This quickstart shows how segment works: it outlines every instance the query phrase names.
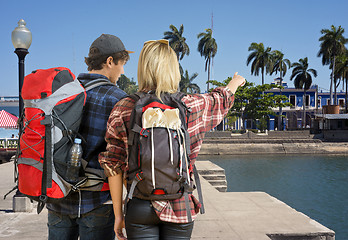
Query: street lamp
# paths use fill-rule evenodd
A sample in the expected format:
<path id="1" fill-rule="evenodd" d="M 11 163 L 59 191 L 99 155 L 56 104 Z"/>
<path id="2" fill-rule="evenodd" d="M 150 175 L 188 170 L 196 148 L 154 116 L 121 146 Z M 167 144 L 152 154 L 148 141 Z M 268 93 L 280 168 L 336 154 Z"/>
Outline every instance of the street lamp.
<path id="1" fill-rule="evenodd" d="M 31 44 L 32 40 L 32 35 L 28 28 L 26 26 L 26 22 L 22 19 L 18 21 L 18 25 L 12 32 L 12 42 L 15 48 L 15 53 L 17 54 L 19 62 L 18 61 L 19 67 L 19 116 L 21 116 L 23 109 L 23 100 L 21 96 L 21 92 L 23 84 L 24 76 L 24 62 L 25 56 L 29 53 L 28 50 Z M 21 133 L 21 124 L 19 124 L 19 133 Z"/>
<path id="2" fill-rule="evenodd" d="M 18 21 L 18 25 L 12 32 L 12 37 L 11 35 L 12 42 L 15 48 L 14 52 L 18 55 L 19 75 L 19 118 L 23 114 L 23 110 L 24 106 L 22 97 L 21 96 L 22 89 L 24 78 L 25 73 L 24 68 L 24 62 L 25 56 L 29 53 L 28 50 L 31 44 L 32 40 L 32 35 L 28 28 L 26 28 L 26 22 L 22 19 Z M 17 191 L 13 198 L 13 210 L 20 212 L 27 211 L 31 206 L 26 197 L 17 190 Z M 22 132 L 22 122 L 19 122 L 19 137 Z"/>

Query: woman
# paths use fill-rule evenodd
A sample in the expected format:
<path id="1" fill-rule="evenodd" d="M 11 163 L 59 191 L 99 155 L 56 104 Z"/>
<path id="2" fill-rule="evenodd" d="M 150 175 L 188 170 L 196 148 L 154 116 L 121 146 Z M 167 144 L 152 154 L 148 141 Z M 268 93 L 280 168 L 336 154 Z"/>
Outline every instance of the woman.
<path id="1" fill-rule="evenodd" d="M 108 177 L 114 207 L 115 219 L 115 231 L 118 239 L 126 239 L 121 231 L 125 226 L 128 239 L 190 239 L 193 227 L 193 221 L 189 222 L 186 212 L 179 208 L 185 200 L 181 199 L 162 201 L 150 201 L 133 198 L 127 204 L 127 211 L 125 215 L 125 225 L 122 209 L 123 184 L 124 178 L 127 174 L 128 138 L 130 115 L 134 106 L 134 100 L 130 98 L 124 98 L 116 104 L 109 118 L 106 136 L 107 146 L 107 151 L 100 154 L 99 160 Z M 190 137 L 190 160 L 193 165 L 200 149 L 205 133 L 219 124 L 232 106 L 234 99 L 233 95 L 239 86 L 244 85 L 245 79 L 236 73 L 226 87 L 221 87 L 208 94 L 185 95 L 181 100 L 192 110 L 188 122 L 188 130 Z M 140 54 L 138 66 L 138 77 L 139 91 L 147 92 L 153 90 L 159 98 L 162 93 L 177 93 L 181 77 L 177 57 L 167 40 L 146 41 Z M 189 195 L 189 200 L 192 207 L 191 215 L 194 220 L 200 208 L 200 204 L 193 195 Z"/>

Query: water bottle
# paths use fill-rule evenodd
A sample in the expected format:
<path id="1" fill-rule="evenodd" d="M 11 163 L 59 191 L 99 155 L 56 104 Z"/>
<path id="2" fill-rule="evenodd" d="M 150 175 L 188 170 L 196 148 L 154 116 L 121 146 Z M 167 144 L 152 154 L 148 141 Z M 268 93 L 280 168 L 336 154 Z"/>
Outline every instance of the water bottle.
<path id="1" fill-rule="evenodd" d="M 81 139 L 77 138 L 75 138 L 74 144 L 71 148 L 70 153 L 70 158 L 67 164 L 66 180 L 71 183 L 73 184 L 78 182 L 79 178 L 79 173 L 81 164 L 82 152 Z"/>

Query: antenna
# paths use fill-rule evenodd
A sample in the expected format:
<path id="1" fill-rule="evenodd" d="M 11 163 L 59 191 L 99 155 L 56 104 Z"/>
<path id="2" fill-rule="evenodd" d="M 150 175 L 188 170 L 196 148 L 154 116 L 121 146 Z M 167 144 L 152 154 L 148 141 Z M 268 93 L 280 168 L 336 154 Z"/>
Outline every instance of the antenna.
<path id="1" fill-rule="evenodd" d="M 214 57 L 212 57 L 211 71 L 212 79 L 213 80 L 215 80 L 214 75 L 214 70 L 213 72 L 214 66 Z M 211 19 L 211 24 L 212 36 L 213 38 L 213 26 L 214 28 L 213 19 L 213 10 L 212 12 Z"/>
<path id="2" fill-rule="evenodd" d="M 213 11 L 212 13 L 211 22 L 211 27 L 213 33 L 213 25 L 214 27 L 213 22 Z"/>

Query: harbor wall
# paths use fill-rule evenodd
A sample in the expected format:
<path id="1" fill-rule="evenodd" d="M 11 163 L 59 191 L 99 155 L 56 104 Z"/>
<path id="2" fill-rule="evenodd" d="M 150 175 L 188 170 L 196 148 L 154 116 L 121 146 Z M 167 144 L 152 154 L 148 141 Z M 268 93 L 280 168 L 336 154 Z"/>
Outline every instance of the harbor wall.
<path id="1" fill-rule="evenodd" d="M 211 132 L 207 133 L 200 151 L 200 155 L 241 155 L 264 154 L 325 154 L 348 155 L 348 142 L 341 141 L 339 142 L 331 142 L 323 141 L 316 135 L 312 135 L 307 131 L 288 131 L 278 132 L 274 131 L 267 134 L 256 134 L 252 132 L 248 132 L 243 134 L 231 134 L 231 132 Z"/>

